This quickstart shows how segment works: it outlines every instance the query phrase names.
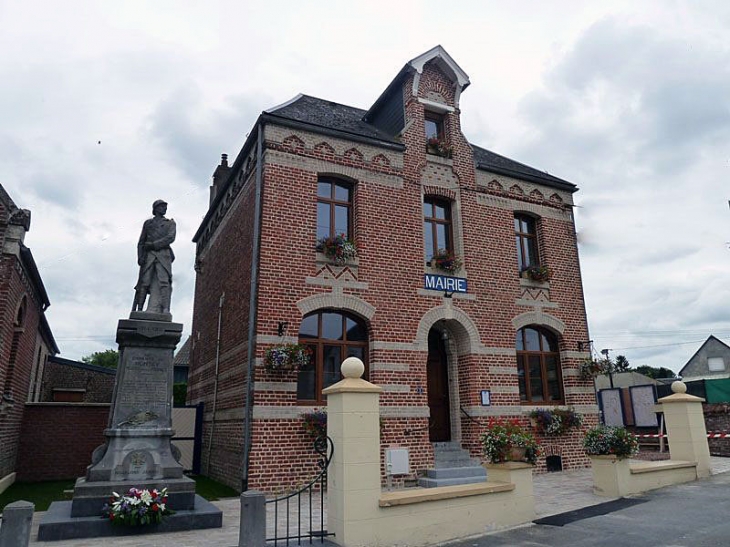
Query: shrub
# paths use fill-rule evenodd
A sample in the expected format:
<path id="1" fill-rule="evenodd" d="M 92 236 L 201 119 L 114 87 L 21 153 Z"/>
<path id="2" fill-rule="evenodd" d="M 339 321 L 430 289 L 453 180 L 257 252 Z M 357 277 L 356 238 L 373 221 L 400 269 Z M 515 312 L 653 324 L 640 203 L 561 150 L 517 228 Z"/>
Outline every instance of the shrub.
<path id="1" fill-rule="evenodd" d="M 546 266 L 529 266 L 522 271 L 531 279 L 538 282 L 544 282 L 549 281 L 552 276 L 552 271 Z"/>
<path id="2" fill-rule="evenodd" d="M 265 352 L 264 361 L 265 368 L 270 371 L 295 370 L 299 370 L 309 364 L 312 356 L 312 348 L 301 344 L 284 344 L 270 348 Z"/>
<path id="3" fill-rule="evenodd" d="M 529 416 L 534 422 L 538 433 L 549 435 L 562 435 L 572 428 L 579 428 L 582 424 L 582 417 L 571 408 L 567 409 L 562 409 L 556 408 L 554 409 L 536 409 L 530 412 Z"/>
<path id="4" fill-rule="evenodd" d="M 357 248 L 354 242 L 346 238 L 345 234 L 340 234 L 332 237 L 322 237 L 317 243 L 316 249 L 332 260 L 335 264 L 344 264 L 348 261 L 357 258 Z"/>
<path id="5" fill-rule="evenodd" d="M 586 433 L 583 444 L 586 453 L 590 455 L 613 455 L 620 459 L 628 458 L 636 454 L 639 450 L 638 441 L 636 437 L 624 427 L 613 427 L 600 425 L 591 429 Z"/>
<path id="6" fill-rule="evenodd" d="M 327 414 L 326 409 L 316 409 L 303 415 L 303 427 L 309 436 L 314 439 L 326 435 L 327 419 Z"/>
<path id="7" fill-rule="evenodd" d="M 432 267 L 452 274 L 458 272 L 462 265 L 460 258 L 450 251 L 442 249 L 440 249 L 433 256 L 431 260 Z"/>
<path id="8" fill-rule="evenodd" d="M 517 419 L 507 420 L 498 420 L 490 419 L 485 432 L 481 436 L 481 441 L 485 455 L 491 463 L 501 463 L 510 459 L 510 453 L 513 448 L 525 448 L 525 461 L 534 465 L 540 453 L 540 448 L 533 435 L 521 427 Z"/>

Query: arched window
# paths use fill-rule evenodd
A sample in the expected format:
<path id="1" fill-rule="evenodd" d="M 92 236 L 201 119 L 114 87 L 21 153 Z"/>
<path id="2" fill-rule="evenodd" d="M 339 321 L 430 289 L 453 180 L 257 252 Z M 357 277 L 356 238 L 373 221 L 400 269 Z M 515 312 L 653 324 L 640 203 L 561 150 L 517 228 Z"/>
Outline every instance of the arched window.
<path id="1" fill-rule="evenodd" d="M 351 356 L 359 357 L 365 364 L 367 376 L 367 344 L 368 340 L 367 329 L 363 322 L 348 314 L 332 310 L 327 310 L 308 315 L 302 321 L 299 333 L 299 343 L 309 346 L 313 352 L 313 358 L 309 366 L 298 371 L 297 400 L 306 402 L 323 403 L 322 390 L 341 379 L 340 367 L 343 360 Z"/>
<path id="2" fill-rule="evenodd" d="M 428 196 L 424 197 L 424 244 L 426 260 L 430 262 L 432 258 L 440 250 L 450 252 L 454 251 L 452 231 L 452 225 L 451 202 L 445 199 Z"/>
<path id="3" fill-rule="evenodd" d="M 321 176 L 318 181 L 317 198 L 317 240 L 326 237 L 334 237 L 341 234 L 345 235 L 347 239 L 352 239 L 352 198 L 353 192 L 352 184 L 336 179 Z"/>
<path id="4" fill-rule="evenodd" d="M 521 401 L 527 403 L 560 403 L 564 401 L 558 343 L 556 336 L 544 328 L 536 326 L 530 326 L 519 330 L 516 335 L 516 345 L 519 391 Z"/>
<path id="5" fill-rule="evenodd" d="M 27 301 L 26 297 L 24 296 L 18 308 L 16 316 L 16 320 L 14 326 L 17 327 L 22 327 L 24 323 L 25 315 L 26 311 Z"/>
<path id="6" fill-rule="evenodd" d="M 538 252 L 537 233 L 537 226 L 536 219 L 528 215 L 522 214 L 515 214 L 514 219 L 515 237 L 516 241 L 518 264 L 518 271 L 521 272 L 526 269 L 533 266 L 540 266 L 540 261 Z"/>

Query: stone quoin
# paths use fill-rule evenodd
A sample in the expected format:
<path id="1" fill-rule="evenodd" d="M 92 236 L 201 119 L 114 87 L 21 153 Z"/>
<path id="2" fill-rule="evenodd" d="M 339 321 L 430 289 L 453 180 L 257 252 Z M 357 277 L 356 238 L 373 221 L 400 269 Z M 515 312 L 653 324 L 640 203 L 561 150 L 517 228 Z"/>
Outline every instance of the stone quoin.
<path id="1" fill-rule="evenodd" d="M 571 406 L 584 417 L 584 428 L 597 424 L 598 414 L 592 382 L 579 378 L 578 365 L 589 355 L 587 324 L 572 207 L 576 185 L 468 142 L 461 130 L 460 96 L 471 80 L 440 45 L 408 62 L 367 111 L 302 94 L 261 114 L 232 164 L 224 154 L 213 175 L 209 209 L 196 234 L 196 284 L 191 345 L 188 403 L 205 403 L 202 472 L 232 486 L 272 492 L 297 485 L 316 474 L 316 456 L 302 416 L 326 405 L 321 390 L 341 380 L 340 363 L 350 355 L 365 362 L 365 379 L 381 387 L 381 448 L 407 447 L 412 476 L 434 465 L 434 442 L 453 442 L 480 457 L 480 435 L 490 417 L 516 419 L 529 428 L 529 412 L 536 407 Z M 538 470 L 545 470 L 547 456 L 565 469 L 588 466 L 578 430 L 562 436 L 540 438 L 546 453 L 538 460 Z M 297 342 L 311 351 L 311 362 L 298 370 L 265 366 L 266 350 Z M 531 276 L 531 268 L 541 266 L 542 277 Z"/>

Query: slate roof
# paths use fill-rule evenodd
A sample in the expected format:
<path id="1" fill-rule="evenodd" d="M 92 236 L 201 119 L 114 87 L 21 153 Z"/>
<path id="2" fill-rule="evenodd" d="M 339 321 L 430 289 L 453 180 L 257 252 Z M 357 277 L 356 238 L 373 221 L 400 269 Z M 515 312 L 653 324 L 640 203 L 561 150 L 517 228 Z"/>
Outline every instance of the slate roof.
<path id="1" fill-rule="evenodd" d="M 299 95 L 291 101 L 280 106 L 266 111 L 265 114 L 297 121 L 324 128 L 395 144 L 400 144 L 397 140 L 370 124 L 362 120 L 367 111 L 361 109 L 305 95 Z"/>
<path id="2" fill-rule="evenodd" d="M 267 117 L 288 120 L 311 126 L 312 130 L 327 133 L 343 133 L 392 145 L 403 145 L 397 140 L 362 119 L 368 111 L 306 95 L 298 95 L 290 101 L 263 113 Z M 578 189 L 574 184 L 486 149 L 472 145 L 476 167 L 485 170 L 570 191 Z"/>
<path id="3" fill-rule="evenodd" d="M 189 366 L 191 344 L 190 342 L 191 338 L 189 335 L 184 343 L 178 351 L 174 358 L 173 365 L 176 366 Z"/>

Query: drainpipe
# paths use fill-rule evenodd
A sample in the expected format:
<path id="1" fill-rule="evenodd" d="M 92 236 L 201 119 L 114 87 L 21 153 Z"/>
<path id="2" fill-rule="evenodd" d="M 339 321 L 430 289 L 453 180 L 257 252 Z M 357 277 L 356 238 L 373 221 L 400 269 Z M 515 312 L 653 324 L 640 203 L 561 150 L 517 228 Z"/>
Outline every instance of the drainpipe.
<path id="1" fill-rule="evenodd" d="M 209 437 L 209 441 L 206 471 L 206 475 L 209 475 L 211 454 L 212 450 L 212 443 L 216 421 L 216 414 L 218 390 L 218 380 L 220 360 L 221 327 L 222 321 L 222 309 L 226 292 L 223 292 L 220 297 L 219 302 L 219 307 L 217 331 L 215 364 L 214 383 L 212 414 L 212 420 Z"/>
<path id="2" fill-rule="evenodd" d="M 246 393 L 244 425 L 244 445 L 242 479 L 242 491 L 248 490 L 250 456 L 252 440 L 252 423 L 254 388 L 255 356 L 255 341 L 257 310 L 258 284 L 258 275 L 261 239 L 262 194 L 263 144 L 263 132 L 264 124 L 260 121 L 257 131 L 256 178 L 253 244 L 251 266 L 250 297 L 250 303 L 248 323 L 248 366 L 246 384 Z"/>

